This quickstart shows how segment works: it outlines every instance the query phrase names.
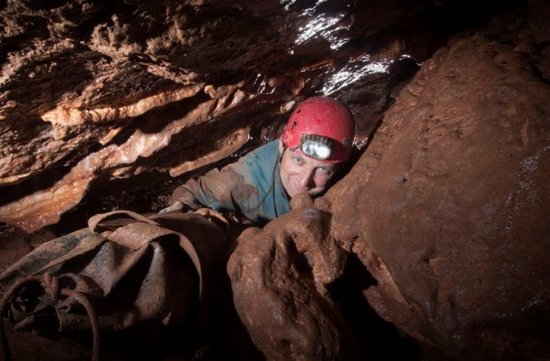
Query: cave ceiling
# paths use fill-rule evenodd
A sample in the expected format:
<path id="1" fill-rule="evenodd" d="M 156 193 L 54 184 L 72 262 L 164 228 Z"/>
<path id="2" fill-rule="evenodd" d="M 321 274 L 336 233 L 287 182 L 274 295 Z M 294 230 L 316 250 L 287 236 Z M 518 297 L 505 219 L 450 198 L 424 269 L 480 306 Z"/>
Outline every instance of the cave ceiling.
<path id="1" fill-rule="evenodd" d="M 134 196 L 143 193 L 136 184 L 150 184 L 150 189 L 168 192 L 174 180 L 247 151 L 259 143 L 277 136 L 281 124 L 295 102 L 308 96 L 319 94 L 337 97 L 348 103 L 356 115 L 359 127 L 358 144 L 363 144 L 402 85 L 437 47 L 443 45 L 449 34 L 486 17 L 487 9 L 480 14 L 456 6 L 424 1 L 360 1 L 332 1 L 188 1 L 182 2 L 114 1 L 6 1 L 1 10 L 2 31 L 0 38 L 2 61 L 0 104 L 1 133 L 0 184 L 2 190 L 0 218 L 31 232 L 60 221 L 62 215 L 84 204 L 96 210 L 111 206 L 154 210 L 162 204 L 149 189 L 149 198 Z M 467 15 L 463 22 L 444 22 L 452 17 L 454 10 Z M 117 195 L 131 193 L 125 198 Z"/>

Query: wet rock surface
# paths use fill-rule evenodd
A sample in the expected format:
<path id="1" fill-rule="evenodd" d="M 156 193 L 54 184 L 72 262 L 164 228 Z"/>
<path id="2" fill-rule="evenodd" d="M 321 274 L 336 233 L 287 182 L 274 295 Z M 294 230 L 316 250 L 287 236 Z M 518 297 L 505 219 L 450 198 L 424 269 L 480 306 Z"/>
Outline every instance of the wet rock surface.
<path id="1" fill-rule="evenodd" d="M 192 1 L 183 3 L 167 1 L 153 5 L 140 1 L 60 1 L 49 4 L 9 1 L 0 7 L 2 63 L 0 106 L 1 132 L 0 184 L 4 190 L 0 205 L 0 218 L 30 232 L 60 221 L 61 216 L 78 207 L 106 211 L 110 204 L 98 204 L 97 196 L 108 197 L 113 182 L 119 181 L 123 188 L 149 183 L 151 188 L 171 187 L 175 177 L 208 167 L 275 137 L 295 101 L 319 92 L 347 97 L 358 118 L 362 138 L 369 135 L 388 103 L 389 86 L 411 76 L 434 46 L 429 44 L 411 47 L 420 51 L 417 58 L 403 58 L 409 51 L 406 40 L 395 33 L 395 27 L 412 12 L 419 13 L 428 4 L 418 7 L 396 1 L 394 8 L 379 18 L 361 6 L 339 0 L 317 3 L 258 1 L 233 3 Z M 159 204 L 130 204 L 147 210 Z M 377 35 L 385 39 L 367 43 L 367 38 Z M 412 23 L 423 21 L 413 17 Z M 366 20 L 373 23 L 365 28 Z"/>
<path id="2" fill-rule="evenodd" d="M 315 200 L 295 199 L 293 212 L 260 230 L 251 228 L 242 235 L 228 265 L 235 305 L 251 338 L 267 359 L 348 359 L 365 354 L 369 359 L 540 360 L 550 359 L 548 332 L 549 290 L 549 150 L 550 8 L 544 0 L 463 2 L 459 1 L 210 1 L 60 1 L 50 2 L 14 1 L 0 2 L 0 227 L 0 270 L 43 241 L 84 226 L 89 215 L 121 208 L 144 212 L 157 211 L 165 205 L 171 190 L 192 176 L 231 161 L 277 135 L 296 101 L 319 94 L 337 97 L 348 104 L 358 120 L 357 152 L 352 170 L 325 197 Z M 237 326 L 228 338 L 246 345 L 240 359 L 261 359 Z M 21 337 L 19 348 L 36 341 L 37 349 L 48 349 L 52 344 Z M 402 343 L 411 337 L 424 348 L 423 356 Z"/>
<path id="3" fill-rule="evenodd" d="M 327 228 L 330 215 L 314 207 L 307 194 L 303 194 L 305 199 L 294 199 L 291 212 L 271 222 L 261 230 L 256 228 L 247 229 L 238 240 L 238 244 L 228 263 L 228 273 L 231 279 L 236 310 L 251 335 L 253 341 L 269 360 L 349 360 L 362 358 L 353 345 L 354 340 L 339 310 L 329 296 L 325 286 L 342 274 L 346 254 L 328 237 Z"/>
<path id="4" fill-rule="evenodd" d="M 548 266 L 550 229 L 546 220 L 550 215 L 548 177 L 550 127 L 548 102 L 550 90 L 529 55 L 518 49 L 531 30 L 515 17 L 504 17 L 495 22 L 508 28 L 492 28 L 469 37 L 457 37 L 427 61 L 411 83 L 403 89 L 396 103 L 390 108 L 367 150 L 351 172 L 328 196 L 334 203 L 332 228 L 336 238 L 349 245 L 378 283 L 364 290 L 365 297 L 381 317 L 395 324 L 418 340 L 434 345 L 455 359 L 546 359 L 548 355 L 547 311 L 550 306 L 549 271 Z M 508 44 L 494 40 L 496 33 L 500 40 L 507 39 Z"/>

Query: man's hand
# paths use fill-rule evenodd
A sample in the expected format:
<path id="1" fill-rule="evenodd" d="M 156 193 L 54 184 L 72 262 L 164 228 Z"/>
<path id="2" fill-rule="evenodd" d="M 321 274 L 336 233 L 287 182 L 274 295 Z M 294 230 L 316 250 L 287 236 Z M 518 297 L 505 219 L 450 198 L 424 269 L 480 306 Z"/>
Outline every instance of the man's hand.
<path id="1" fill-rule="evenodd" d="M 159 214 L 164 214 L 168 213 L 181 212 L 184 208 L 184 204 L 181 202 L 180 201 L 176 201 L 176 202 L 169 206 L 160 210 L 158 213 Z"/>
<path id="2" fill-rule="evenodd" d="M 228 231 L 229 223 L 227 219 L 219 212 L 215 210 L 208 208 L 204 207 L 206 208 L 201 208 L 195 211 L 195 213 L 199 214 L 213 222 L 221 227 L 226 231 Z"/>

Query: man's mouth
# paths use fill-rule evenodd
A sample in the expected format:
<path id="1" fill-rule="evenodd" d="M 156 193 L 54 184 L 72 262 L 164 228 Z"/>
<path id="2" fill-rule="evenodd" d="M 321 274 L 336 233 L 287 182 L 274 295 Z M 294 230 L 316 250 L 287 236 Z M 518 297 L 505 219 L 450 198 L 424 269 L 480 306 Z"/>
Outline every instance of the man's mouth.
<path id="1" fill-rule="evenodd" d="M 295 190 L 298 192 L 308 192 L 310 189 L 310 187 L 303 187 L 305 186 L 298 185 L 294 183 L 293 185 Z"/>

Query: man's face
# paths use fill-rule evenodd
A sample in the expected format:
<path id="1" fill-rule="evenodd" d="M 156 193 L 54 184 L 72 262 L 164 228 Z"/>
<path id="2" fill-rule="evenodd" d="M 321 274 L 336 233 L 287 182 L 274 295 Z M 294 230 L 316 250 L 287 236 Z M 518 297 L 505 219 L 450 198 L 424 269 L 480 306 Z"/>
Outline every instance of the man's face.
<path id="1" fill-rule="evenodd" d="M 280 175 L 282 183 L 286 191 L 291 198 L 299 193 L 306 192 L 313 196 L 322 192 L 326 189 L 339 164 L 330 163 L 308 157 L 301 152 L 283 148 L 281 140 L 278 147 L 282 153 L 280 165 Z"/>

